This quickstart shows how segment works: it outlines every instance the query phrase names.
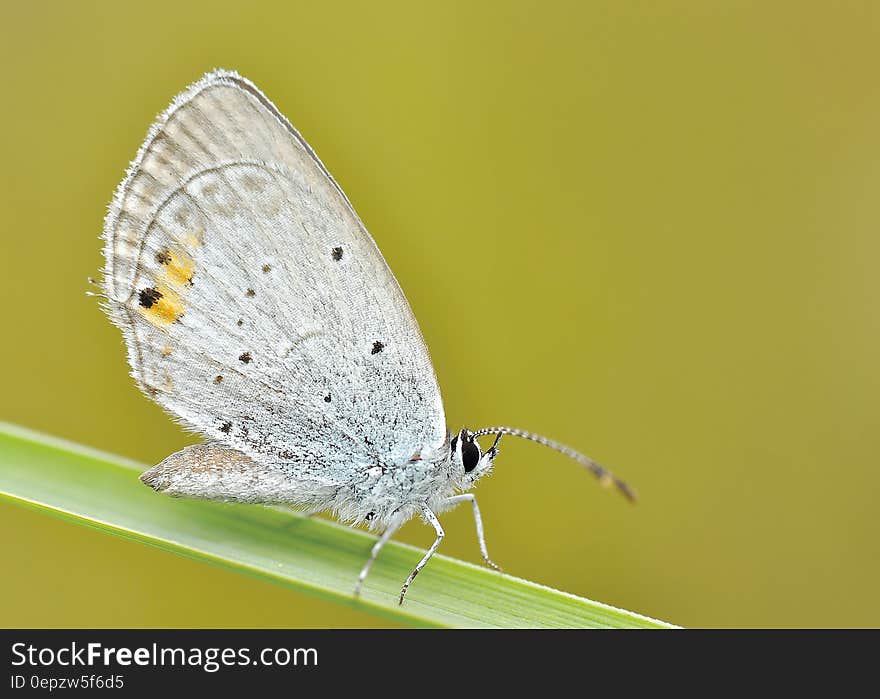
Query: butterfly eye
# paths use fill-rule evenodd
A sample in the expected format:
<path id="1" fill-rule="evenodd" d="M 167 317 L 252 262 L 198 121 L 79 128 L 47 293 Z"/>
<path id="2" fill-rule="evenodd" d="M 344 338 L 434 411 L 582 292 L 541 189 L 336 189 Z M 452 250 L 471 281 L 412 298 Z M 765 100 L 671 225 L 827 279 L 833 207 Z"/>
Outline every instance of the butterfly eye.
<path id="1" fill-rule="evenodd" d="M 462 460 L 465 472 L 471 472 L 477 465 L 481 456 L 479 447 L 472 441 L 466 440 L 462 440 Z"/>

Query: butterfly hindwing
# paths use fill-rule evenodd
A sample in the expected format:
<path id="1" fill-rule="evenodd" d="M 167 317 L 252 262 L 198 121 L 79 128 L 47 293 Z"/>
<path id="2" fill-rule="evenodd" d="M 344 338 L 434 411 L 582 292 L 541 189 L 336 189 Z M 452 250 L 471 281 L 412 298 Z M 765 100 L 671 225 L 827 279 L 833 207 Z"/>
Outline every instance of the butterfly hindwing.
<path id="1" fill-rule="evenodd" d="M 349 202 L 306 143 L 257 88 L 234 73 L 218 72 L 209 74 L 176 99 L 153 127 L 116 195 L 105 224 L 105 292 L 111 318 L 123 329 L 133 374 L 145 392 L 189 426 L 260 463 L 280 466 L 293 479 L 317 488 L 348 481 L 361 465 L 405 463 L 412 455 L 441 448 L 445 438 L 445 418 L 435 375 L 415 318 L 396 280 Z"/>

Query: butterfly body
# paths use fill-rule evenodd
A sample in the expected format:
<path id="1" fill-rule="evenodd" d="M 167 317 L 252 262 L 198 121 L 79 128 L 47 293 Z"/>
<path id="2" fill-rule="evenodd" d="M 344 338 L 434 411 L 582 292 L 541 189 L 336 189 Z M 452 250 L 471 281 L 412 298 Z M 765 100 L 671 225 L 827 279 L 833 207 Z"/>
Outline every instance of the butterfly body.
<path id="1" fill-rule="evenodd" d="M 393 521 L 411 519 L 425 503 L 436 512 L 443 511 L 443 502 L 466 485 L 455 475 L 456 469 L 449 453 L 399 464 L 366 464 L 334 482 L 304 479 L 299 468 L 258 463 L 233 450 L 229 450 L 214 444 L 192 446 L 171 456 L 142 475 L 142 481 L 166 495 L 251 504 L 284 505 L 315 512 L 330 511 L 341 521 L 363 524 L 374 530 L 385 530 Z"/>

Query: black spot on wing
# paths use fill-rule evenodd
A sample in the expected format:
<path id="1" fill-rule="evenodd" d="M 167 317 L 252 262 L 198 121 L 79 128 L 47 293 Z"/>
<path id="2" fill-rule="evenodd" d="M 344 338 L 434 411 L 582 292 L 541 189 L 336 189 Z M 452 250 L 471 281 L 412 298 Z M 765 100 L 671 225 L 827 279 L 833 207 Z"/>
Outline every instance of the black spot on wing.
<path id="1" fill-rule="evenodd" d="M 229 434 L 232 428 L 232 423 L 227 421 L 223 423 L 219 430 L 225 434 Z"/>
<path id="2" fill-rule="evenodd" d="M 335 261 L 340 261 L 343 255 L 343 251 L 342 247 L 334 247 L 331 252 L 332 259 Z"/>
<path id="3" fill-rule="evenodd" d="M 375 354 L 379 353 L 384 349 L 385 345 L 379 341 L 374 341 L 371 351 L 371 354 L 375 355 Z"/>
<path id="4" fill-rule="evenodd" d="M 247 297 L 251 298 L 255 296 L 255 292 L 253 288 L 248 288 L 245 293 L 246 297 Z"/>
<path id="5" fill-rule="evenodd" d="M 218 375 L 214 377 L 213 382 L 215 385 L 219 385 L 223 380 L 223 376 L 222 375 Z"/>
<path id="6" fill-rule="evenodd" d="M 245 364 L 251 363 L 252 359 L 250 352 L 244 352 L 239 356 L 239 360 Z"/>
<path id="7" fill-rule="evenodd" d="M 139 292 L 139 304 L 143 307 L 149 309 L 163 297 L 162 293 L 154 288 L 146 287 Z"/>
<path id="8" fill-rule="evenodd" d="M 157 263 L 162 265 L 166 265 L 170 264 L 172 258 L 169 250 L 166 248 L 155 254 L 155 259 Z"/>

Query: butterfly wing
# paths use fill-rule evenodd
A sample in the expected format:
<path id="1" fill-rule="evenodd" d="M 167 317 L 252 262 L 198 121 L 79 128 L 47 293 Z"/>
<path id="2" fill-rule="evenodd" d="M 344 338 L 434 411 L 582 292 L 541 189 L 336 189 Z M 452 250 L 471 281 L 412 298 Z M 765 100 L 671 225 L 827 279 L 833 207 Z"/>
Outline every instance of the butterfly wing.
<path id="1" fill-rule="evenodd" d="M 105 222 L 104 289 L 111 318 L 123 331 L 133 376 L 146 393 L 190 427 L 262 464 L 278 464 L 298 480 L 325 487 L 347 482 L 363 466 L 406 464 L 415 455 L 442 451 L 446 434 L 444 411 L 435 374 L 415 317 L 390 269 L 346 197 L 309 146 L 286 119 L 252 83 L 232 72 L 212 72 L 178 96 L 154 124 L 117 192 Z"/>

